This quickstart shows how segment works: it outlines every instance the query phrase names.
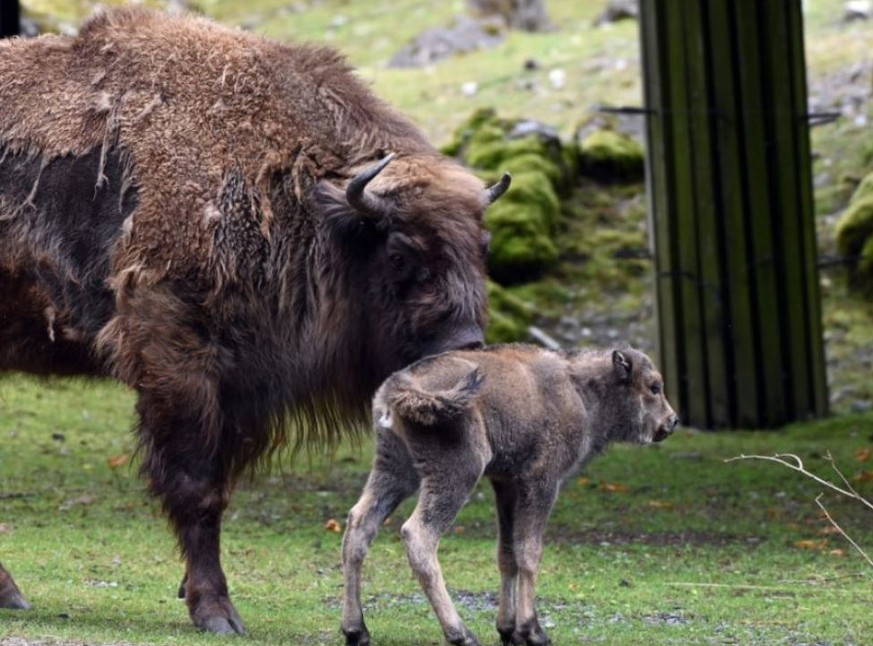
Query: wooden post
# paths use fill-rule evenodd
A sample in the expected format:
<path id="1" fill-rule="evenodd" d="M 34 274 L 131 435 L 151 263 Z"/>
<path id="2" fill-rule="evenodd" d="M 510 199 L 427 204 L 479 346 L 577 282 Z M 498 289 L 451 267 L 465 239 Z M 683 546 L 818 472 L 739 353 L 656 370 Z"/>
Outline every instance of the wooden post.
<path id="1" fill-rule="evenodd" d="M 640 3 L 645 98 L 648 115 L 647 177 L 657 282 L 660 357 L 669 395 L 678 403 L 684 423 L 701 428 L 736 427 L 773 427 L 828 412 L 817 268 L 801 7 L 801 0 L 647 0 Z"/>
<path id="2" fill-rule="evenodd" d="M 20 12 L 18 0 L 0 0 L 0 38 L 14 36 L 20 34 Z"/>

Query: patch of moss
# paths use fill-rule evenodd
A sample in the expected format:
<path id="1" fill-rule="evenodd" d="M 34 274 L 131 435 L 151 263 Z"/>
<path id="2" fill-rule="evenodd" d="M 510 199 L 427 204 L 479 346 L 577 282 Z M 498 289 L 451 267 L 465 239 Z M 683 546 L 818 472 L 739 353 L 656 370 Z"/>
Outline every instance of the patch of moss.
<path id="1" fill-rule="evenodd" d="M 852 285 L 869 295 L 873 295 L 873 173 L 862 180 L 855 192 L 851 202 L 837 223 L 835 231 L 836 242 L 839 253 L 850 259 L 850 277 Z"/>
<path id="2" fill-rule="evenodd" d="M 491 343 L 503 343 L 519 341 L 526 339 L 528 335 L 528 329 L 531 324 L 533 317 L 532 307 L 527 303 L 493 281 L 488 281 L 488 292 L 490 312 L 490 318 L 488 327 L 486 331 L 486 342 Z"/>
<path id="3" fill-rule="evenodd" d="M 873 296 L 873 236 L 868 238 L 861 251 L 857 267 L 857 274 L 861 279 L 860 285 L 866 294 Z"/>
<path id="4" fill-rule="evenodd" d="M 603 182 L 640 182 L 644 176 L 644 152 L 641 144 L 627 135 L 609 130 L 597 130 L 584 138 L 579 146 L 579 161 L 580 171 L 583 175 L 591 177 Z"/>
<path id="5" fill-rule="evenodd" d="M 860 254 L 866 242 L 873 234 L 873 195 L 860 197 L 861 199 L 852 201 L 837 223 L 835 233 L 839 251 L 844 255 L 852 257 Z"/>
<path id="6" fill-rule="evenodd" d="M 858 202 L 865 198 L 873 197 L 873 172 L 863 177 L 857 185 L 850 199 L 850 203 Z"/>
<path id="7" fill-rule="evenodd" d="M 493 278 L 504 285 L 536 279 L 544 270 L 554 264 L 558 257 L 557 247 L 548 234 L 547 217 L 542 204 L 522 204 L 508 200 L 496 203 L 489 210 L 486 217 L 487 226 L 492 233 L 491 246 L 488 258 L 489 271 Z"/>

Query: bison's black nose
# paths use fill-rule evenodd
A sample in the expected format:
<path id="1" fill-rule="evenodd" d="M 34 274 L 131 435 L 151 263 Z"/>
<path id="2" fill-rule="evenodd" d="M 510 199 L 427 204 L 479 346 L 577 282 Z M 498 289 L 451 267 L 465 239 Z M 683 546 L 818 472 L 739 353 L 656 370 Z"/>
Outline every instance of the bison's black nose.
<path id="1" fill-rule="evenodd" d="M 484 347 L 484 338 L 482 330 L 477 327 L 471 327 L 460 332 L 451 339 L 452 345 L 451 349 L 468 350 L 474 350 Z"/>
<path id="2" fill-rule="evenodd" d="M 471 325 L 460 329 L 456 329 L 450 334 L 442 337 L 429 344 L 425 349 L 424 355 L 436 354 L 448 351 L 477 349 L 484 346 L 484 338 L 482 330 L 477 326 Z"/>

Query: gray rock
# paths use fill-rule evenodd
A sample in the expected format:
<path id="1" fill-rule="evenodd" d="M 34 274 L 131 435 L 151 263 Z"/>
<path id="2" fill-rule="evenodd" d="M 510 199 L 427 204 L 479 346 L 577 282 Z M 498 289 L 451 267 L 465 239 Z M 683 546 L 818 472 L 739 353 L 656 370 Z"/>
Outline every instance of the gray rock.
<path id="1" fill-rule="evenodd" d="M 389 67 L 409 68 L 426 66 L 459 54 L 495 47 L 505 39 L 506 27 L 502 20 L 493 18 L 474 19 L 462 16 L 452 26 L 433 28 L 421 33 L 414 41 L 400 50 L 389 62 Z"/>

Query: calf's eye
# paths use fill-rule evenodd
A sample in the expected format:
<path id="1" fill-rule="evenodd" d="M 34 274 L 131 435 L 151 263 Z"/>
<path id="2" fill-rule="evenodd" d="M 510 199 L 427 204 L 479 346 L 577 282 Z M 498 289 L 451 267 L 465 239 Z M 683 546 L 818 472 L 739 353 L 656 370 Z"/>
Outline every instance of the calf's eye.
<path id="1" fill-rule="evenodd" d="M 650 386 L 650 391 L 653 395 L 657 395 L 661 393 L 661 389 L 660 385 L 656 384 L 654 384 Z"/>

